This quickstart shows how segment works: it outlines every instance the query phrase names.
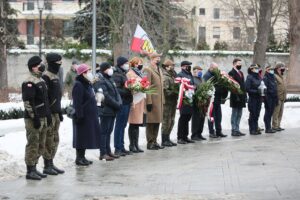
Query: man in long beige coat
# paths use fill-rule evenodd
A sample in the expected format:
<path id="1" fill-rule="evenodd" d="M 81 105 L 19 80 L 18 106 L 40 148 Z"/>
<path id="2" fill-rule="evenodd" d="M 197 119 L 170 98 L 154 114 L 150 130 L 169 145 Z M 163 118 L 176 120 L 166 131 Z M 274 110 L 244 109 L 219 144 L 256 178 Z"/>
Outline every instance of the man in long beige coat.
<path id="1" fill-rule="evenodd" d="M 277 85 L 278 102 L 277 107 L 276 105 L 272 118 L 273 116 L 272 125 L 272 129 L 277 130 L 275 131 L 280 131 L 285 130 L 280 126 L 283 113 L 284 105 L 284 101 L 286 100 L 286 96 L 287 92 L 285 81 L 283 76 L 285 71 L 285 65 L 282 63 L 277 63 L 275 67 L 275 77 Z"/>
<path id="2" fill-rule="evenodd" d="M 145 68 L 144 67 L 144 72 L 150 82 L 150 84 L 154 86 L 156 90 L 155 94 L 151 94 L 147 95 L 146 99 L 147 117 L 146 133 L 147 141 L 147 149 L 152 150 L 153 150 L 163 149 L 165 147 L 161 147 L 157 142 L 157 140 L 159 129 L 160 123 L 162 122 L 163 116 L 164 93 L 163 92 L 163 74 L 161 69 L 159 68 L 160 58 L 161 54 L 154 53 L 150 55 L 150 66 Z"/>

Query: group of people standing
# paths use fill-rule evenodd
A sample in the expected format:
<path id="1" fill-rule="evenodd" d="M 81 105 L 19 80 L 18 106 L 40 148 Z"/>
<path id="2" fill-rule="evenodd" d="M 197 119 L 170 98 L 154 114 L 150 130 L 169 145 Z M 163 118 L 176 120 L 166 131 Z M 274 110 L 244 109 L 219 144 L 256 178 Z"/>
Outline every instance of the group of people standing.
<path id="1" fill-rule="evenodd" d="M 203 76 L 203 69 L 199 66 L 192 67 L 192 63 L 188 61 L 182 61 L 180 65 L 181 69 L 178 74 L 175 70 L 174 61 L 167 59 L 161 64 L 161 54 L 155 53 L 149 55 L 150 65 L 145 68 L 143 59 L 139 57 L 134 57 L 130 60 L 122 56 L 118 58 L 114 68 L 109 62 L 104 62 L 96 66 L 96 74 L 93 75 L 89 66 L 85 64 L 72 63 L 72 71 L 68 72 L 68 89 L 75 112 L 73 116 L 73 146 L 76 150 L 75 165 L 87 166 L 93 163 L 85 157 L 85 149 L 100 149 L 99 160 L 111 161 L 135 153 L 144 152 L 139 145 L 139 128 L 146 125 L 147 150 L 157 150 L 182 144 L 192 143 L 207 139 L 202 134 L 206 115 L 201 114 L 196 104 L 184 104 L 179 108 L 180 114 L 177 131 L 177 144 L 169 139 L 175 123 L 175 115 L 177 107 L 178 89 L 175 78 L 186 78 L 196 91 L 204 81 L 208 81 L 215 76 L 214 70 L 218 70 L 218 65 L 212 62 L 207 71 Z M 58 132 L 60 123 L 63 119 L 61 105 L 62 88 L 59 86 L 57 74 L 61 63 L 61 55 L 51 53 L 46 55 L 47 71 L 43 73 L 41 57 L 35 56 L 29 59 L 28 65 L 31 76 L 22 84 L 22 92 L 25 109 L 25 123 L 28 142 L 26 146 L 25 161 L 27 165 L 27 174 L 25 178 L 39 180 L 48 174 L 52 175 L 65 172 L 56 167 L 53 162 L 59 139 Z M 229 74 L 240 86 L 242 94 L 230 93 L 232 136 L 244 136 L 239 127 L 243 111 L 248 99 L 249 121 L 249 130 L 251 135 L 261 134 L 258 124 L 259 115 L 262 103 L 264 102 L 266 110 L 264 118 L 266 133 L 272 133 L 283 130 L 280 126 L 286 92 L 283 76 L 286 67 L 282 64 L 277 64 L 275 68 L 267 65 L 264 76 L 260 73 L 260 67 L 254 64 L 249 67 L 246 81 L 242 70 L 241 59 L 235 58 L 233 62 L 233 67 Z M 211 111 L 215 121 L 208 120 L 209 138 L 227 137 L 222 131 L 222 112 L 221 107 L 228 95 L 228 91 L 223 86 L 216 83 L 214 87 L 213 107 Z M 146 77 L 155 89 L 155 94 L 143 94 L 134 92 L 126 87 L 126 81 L 131 79 L 140 80 Z M 35 167 L 41 154 L 45 162 L 43 173 L 39 172 Z M 125 149 L 124 136 L 128 123 L 129 149 Z M 111 132 L 114 132 L 114 152 L 110 149 Z M 157 140 L 161 123 L 161 145 Z M 189 139 L 189 123 L 192 119 L 191 137 Z"/>

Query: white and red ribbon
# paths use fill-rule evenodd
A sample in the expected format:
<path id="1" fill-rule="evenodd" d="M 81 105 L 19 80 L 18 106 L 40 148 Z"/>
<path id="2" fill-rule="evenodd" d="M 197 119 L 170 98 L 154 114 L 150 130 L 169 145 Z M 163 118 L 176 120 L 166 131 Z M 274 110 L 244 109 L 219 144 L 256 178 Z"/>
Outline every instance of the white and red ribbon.
<path id="1" fill-rule="evenodd" d="M 179 110 L 182 106 L 184 95 L 185 91 L 190 90 L 194 90 L 195 88 L 194 86 L 190 84 L 190 79 L 186 78 L 182 78 L 179 77 L 175 78 L 175 83 L 180 84 L 179 91 L 178 99 L 177 103 L 177 107 Z"/>

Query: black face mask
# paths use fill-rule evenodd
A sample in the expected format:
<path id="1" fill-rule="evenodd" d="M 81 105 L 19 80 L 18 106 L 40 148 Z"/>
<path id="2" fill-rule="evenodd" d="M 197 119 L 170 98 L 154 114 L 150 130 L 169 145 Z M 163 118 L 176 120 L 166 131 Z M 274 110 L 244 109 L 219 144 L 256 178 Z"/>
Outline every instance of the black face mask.
<path id="1" fill-rule="evenodd" d="M 241 65 L 237 65 L 236 68 L 236 69 L 241 70 L 242 65 L 241 67 Z"/>
<path id="2" fill-rule="evenodd" d="M 187 66 L 186 69 L 186 71 L 191 72 L 191 66 Z"/>
<path id="3" fill-rule="evenodd" d="M 156 64 L 158 67 L 160 65 L 160 61 L 157 61 Z"/>
<path id="4" fill-rule="evenodd" d="M 48 66 L 48 71 L 53 72 L 51 73 L 57 74 L 59 71 L 61 64 L 55 63 L 49 63 Z"/>
<path id="5" fill-rule="evenodd" d="M 143 66 L 144 65 L 138 65 L 137 69 L 138 67 L 138 70 L 142 70 Z"/>
<path id="6" fill-rule="evenodd" d="M 284 74 L 285 70 L 286 69 L 280 69 L 282 76 Z"/>
<path id="7" fill-rule="evenodd" d="M 43 64 L 42 63 L 38 69 L 42 74 L 45 70 L 45 65 Z"/>

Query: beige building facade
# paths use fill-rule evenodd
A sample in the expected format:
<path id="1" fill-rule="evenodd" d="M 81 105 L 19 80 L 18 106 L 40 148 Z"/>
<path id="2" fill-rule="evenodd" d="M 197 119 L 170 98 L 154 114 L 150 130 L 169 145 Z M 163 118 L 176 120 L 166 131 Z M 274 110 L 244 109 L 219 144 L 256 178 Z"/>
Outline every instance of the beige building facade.
<path id="1" fill-rule="evenodd" d="M 183 26 L 184 31 L 180 32 L 189 39 L 185 42 L 191 42 L 190 48 L 193 49 L 200 43 L 206 42 L 212 50 L 217 41 L 228 43 L 228 50 L 252 50 L 256 39 L 256 35 L 259 9 L 252 5 L 257 1 L 253 0 L 174 0 L 171 1 L 185 10 L 186 14 L 185 23 L 179 22 L 180 26 Z M 274 15 L 272 19 L 272 26 L 274 30 L 274 34 L 277 41 L 282 41 L 286 37 L 289 24 L 288 23 L 288 15 L 283 13 L 287 12 L 287 5 L 286 0 L 279 0 L 280 5 L 273 5 Z"/>

